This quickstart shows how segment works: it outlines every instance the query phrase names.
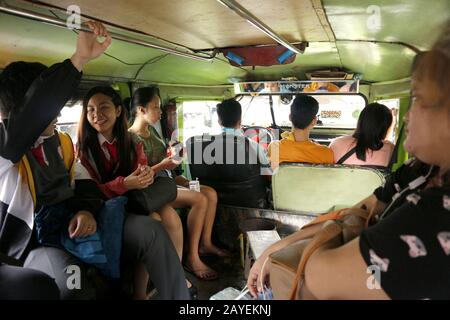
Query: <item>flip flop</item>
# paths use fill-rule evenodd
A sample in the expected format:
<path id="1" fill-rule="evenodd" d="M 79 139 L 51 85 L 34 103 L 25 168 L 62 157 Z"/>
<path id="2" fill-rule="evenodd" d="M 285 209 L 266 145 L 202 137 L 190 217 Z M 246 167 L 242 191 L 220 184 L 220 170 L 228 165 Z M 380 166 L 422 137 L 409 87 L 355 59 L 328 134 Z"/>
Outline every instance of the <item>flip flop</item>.
<path id="1" fill-rule="evenodd" d="M 217 272 L 210 268 L 206 269 L 197 269 L 195 270 L 193 269 L 189 266 L 185 264 L 183 266 L 185 270 L 195 276 L 201 280 L 204 280 L 209 281 L 214 280 L 218 278 L 218 276 Z"/>

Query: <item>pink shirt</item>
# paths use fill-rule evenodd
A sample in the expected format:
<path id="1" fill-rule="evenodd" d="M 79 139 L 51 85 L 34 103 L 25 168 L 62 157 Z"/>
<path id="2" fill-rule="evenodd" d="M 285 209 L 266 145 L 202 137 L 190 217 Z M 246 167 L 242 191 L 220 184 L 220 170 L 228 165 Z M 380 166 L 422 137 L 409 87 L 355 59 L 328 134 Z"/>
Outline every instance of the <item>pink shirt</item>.
<path id="1" fill-rule="evenodd" d="M 368 150 L 366 154 L 366 161 L 362 161 L 356 157 L 356 153 L 349 157 L 343 164 L 366 165 L 387 166 L 394 148 L 394 145 L 388 141 L 384 141 L 381 149 L 376 151 Z M 330 148 L 333 150 L 335 163 L 336 162 L 356 145 L 356 139 L 351 136 L 347 135 L 334 139 L 330 145 Z"/>

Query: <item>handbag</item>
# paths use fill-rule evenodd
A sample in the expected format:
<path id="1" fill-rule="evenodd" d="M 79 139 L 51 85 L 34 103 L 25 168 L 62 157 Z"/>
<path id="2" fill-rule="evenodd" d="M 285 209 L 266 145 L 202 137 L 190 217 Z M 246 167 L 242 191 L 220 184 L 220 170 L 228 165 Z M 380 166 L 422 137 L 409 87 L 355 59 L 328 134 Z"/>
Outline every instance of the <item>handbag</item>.
<path id="1" fill-rule="evenodd" d="M 299 299 L 301 287 L 303 282 L 306 264 L 311 255 L 320 247 L 331 241 L 339 241 L 341 245 L 350 241 L 358 236 L 367 225 L 372 216 L 366 209 L 355 208 L 334 211 L 318 217 L 303 228 L 320 223 L 325 222 L 323 228 L 315 234 L 313 238 L 301 240 L 280 250 L 273 253 L 269 256 L 270 265 L 270 282 L 275 300 L 289 300 Z"/>
<path id="2" fill-rule="evenodd" d="M 158 176 L 151 185 L 146 188 L 131 190 L 125 194 L 128 198 L 127 211 L 141 215 L 147 215 L 158 210 L 165 205 L 174 201 L 177 196 L 177 187 L 175 181 L 171 178 L 162 176 Z"/>

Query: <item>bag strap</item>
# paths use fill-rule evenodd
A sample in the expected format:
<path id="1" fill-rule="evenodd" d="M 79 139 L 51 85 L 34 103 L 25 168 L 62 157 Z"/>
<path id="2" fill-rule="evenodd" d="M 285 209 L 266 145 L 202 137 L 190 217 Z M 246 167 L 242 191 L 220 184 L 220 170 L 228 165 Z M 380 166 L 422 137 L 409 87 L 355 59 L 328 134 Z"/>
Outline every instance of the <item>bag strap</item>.
<path id="1" fill-rule="evenodd" d="M 355 147 L 351 149 L 336 162 L 336 164 L 343 164 L 343 162 L 344 162 L 351 156 L 356 152 L 356 145 Z"/>
<path id="2" fill-rule="evenodd" d="M 370 222 L 374 219 L 375 215 L 375 213 L 376 205 L 374 205 L 371 210 L 369 214 L 365 223 L 365 228 L 367 229 L 369 226 Z"/>
<path id="3" fill-rule="evenodd" d="M 75 157 L 73 143 L 69 135 L 66 133 L 59 131 L 58 134 L 59 139 L 62 152 L 63 160 L 66 168 L 70 173 L 71 178 L 72 178 L 74 174 L 75 162 Z"/>
<path id="4" fill-rule="evenodd" d="M 296 295 L 299 284 L 300 279 L 304 276 L 306 264 L 311 256 L 316 250 L 327 242 L 341 235 L 343 228 L 340 224 L 334 222 L 324 226 L 324 228 L 316 234 L 309 244 L 305 247 L 299 264 L 297 270 L 296 274 L 291 291 L 290 300 L 295 300 Z"/>
<path id="5" fill-rule="evenodd" d="M 8 264 L 6 265 L 17 266 L 22 267 L 23 266 L 23 262 L 17 259 L 10 257 L 7 255 L 1 252 L 0 253 L 0 264 L 3 263 Z"/>
<path id="6" fill-rule="evenodd" d="M 36 190 L 33 176 L 30 164 L 26 155 L 26 154 L 22 156 L 21 160 L 18 165 L 19 175 L 23 178 L 25 183 L 28 185 L 32 199 L 33 203 L 33 211 L 36 206 L 37 201 L 36 197 Z"/>
<path id="7" fill-rule="evenodd" d="M 317 216 L 314 220 L 307 224 L 303 227 L 301 228 L 304 228 L 330 220 L 337 220 L 350 214 L 350 215 L 354 215 L 360 217 L 365 220 L 368 219 L 369 215 L 367 211 L 367 210 L 360 208 L 345 208 L 333 211 Z M 347 210 L 348 210 L 351 209 L 351 213 L 346 214 Z"/>

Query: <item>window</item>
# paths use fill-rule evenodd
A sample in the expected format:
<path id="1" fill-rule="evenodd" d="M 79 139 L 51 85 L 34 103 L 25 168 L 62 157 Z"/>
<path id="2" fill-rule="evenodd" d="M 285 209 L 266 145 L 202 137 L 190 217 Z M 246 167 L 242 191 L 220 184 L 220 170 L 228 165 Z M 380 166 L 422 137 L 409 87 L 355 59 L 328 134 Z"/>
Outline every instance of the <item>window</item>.
<path id="1" fill-rule="evenodd" d="M 69 134 L 74 144 L 76 144 L 77 140 L 77 129 L 82 110 L 82 106 L 80 102 L 70 107 L 67 106 L 62 109 L 58 118 L 57 126 L 59 131 L 65 132 Z"/>
<path id="2" fill-rule="evenodd" d="M 395 143 L 399 128 L 398 129 L 399 119 L 399 113 L 400 99 L 396 98 L 397 99 L 388 99 L 378 100 L 375 102 L 382 104 L 386 106 L 391 110 L 393 117 L 393 122 L 391 126 L 388 131 L 386 138 L 387 139 L 393 143 Z"/>
<path id="3" fill-rule="evenodd" d="M 217 110 L 216 105 L 220 102 L 216 101 L 186 101 L 182 103 L 183 117 L 183 142 L 185 143 L 187 139 L 193 136 L 197 135 L 201 135 L 205 133 L 211 134 L 212 135 L 221 133 L 221 128 L 218 122 Z"/>
<path id="4" fill-rule="evenodd" d="M 336 128 L 347 128 L 351 129 L 356 128 L 358 117 L 365 104 L 364 98 L 358 95 L 347 95 L 312 95 L 319 103 L 319 111 L 318 115 L 321 124 L 317 127 Z M 270 110 L 270 96 L 266 95 L 259 96 L 243 96 L 240 100 L 243 110 L 242 124 L 248 126 L 261 126 L 268 127 L 273 123 Z M 291 123 L 289 119 L 290 107 L 293 100 L 279 95 L 272 95 L 272 102 L 276 124 L 282 127 L 291 127 Z"/>
<path id="5" fill-rule="evenodd" d="M 268 127 L 273 123 L 270 110 L 270 96 L 245 96 L 240 99 L 238 99 L 242 107 L 242 125 L 247 126 L 259 126 Z M 282 106 L 279 103 L 279 96 L 272 96 L 272 101 L 275 111 L 275 104 L 278 108 Z"/>

